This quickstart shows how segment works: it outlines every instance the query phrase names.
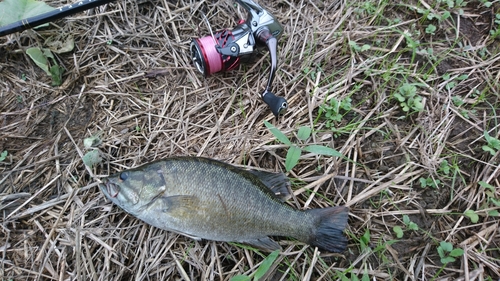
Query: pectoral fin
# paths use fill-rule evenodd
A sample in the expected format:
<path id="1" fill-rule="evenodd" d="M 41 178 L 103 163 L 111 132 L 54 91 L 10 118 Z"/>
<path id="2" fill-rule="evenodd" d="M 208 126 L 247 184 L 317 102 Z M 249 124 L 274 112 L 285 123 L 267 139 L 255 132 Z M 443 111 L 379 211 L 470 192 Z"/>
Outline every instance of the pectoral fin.
<path id="1" fill-rule="evenodd" d="M 289 185 L 289 181 L 285 174 L 281 173 L 274 173 L 257 170 L 250 169 L 249 172 L 253 174 L 259 178 L 261 182 L 265 184 L 280 200 L 285 201 L 291 197 L 291 193 Z"/>
<path id="2" fill-rule="evenodd" d="M 269 237 L 265 237 L 263 238 L 251 240 L 241 241 L 241 243 L 247 244 L 249 245 L 260 249 L 269 251 L 280 250 L 282 249 L 280 245 Z"/>
<path id="3" fill-rule="evenodd" d="M 199 200 L 196 196 L 188 195 L 177 195 L 173 196 L 163 196 L 157 199 L 162 200 L 163 205 L 162 211 L 169 214 L 169 215 L 178 217 L 179 216 L 183 216 L 186 214 L 196 212 L 196 209 L 199 204 Z"/>

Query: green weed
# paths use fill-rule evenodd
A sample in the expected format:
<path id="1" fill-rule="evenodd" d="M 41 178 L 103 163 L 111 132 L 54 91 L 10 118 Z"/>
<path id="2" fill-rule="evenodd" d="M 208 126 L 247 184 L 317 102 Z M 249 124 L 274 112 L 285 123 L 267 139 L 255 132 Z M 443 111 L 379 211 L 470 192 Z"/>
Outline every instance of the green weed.
<path id="1" fill-rule="evenodd" d="M 360 238 L 359 240 L 360 244 L 361 252 L 365 251 L 366 249 L 370 249 L 370 231 L 368 227 L 365 232 Z"/>
<path id="2" fill-rule="evenodd" d="M 490 29 L 490 34 L 492 38 L 493 39 L 497 39 L 500 35 L 500 13 L 496 13 L 498 14 L 495 14 L 495 19 L 494 21 L 497 27 L 491 30 Z"/>
<path id="3" fill-rule="evenodd" d="M 447 160 L 443 160 L 440 164 L 438 171 L 445 175 L 449 175 L 452 167 L 451 166 L 448 162 Z"/>
<path id="4" fill-rule="evenodd" d="M 479 218 L 478 214 L 473 210 L 469 210 L 471 209 L 467 210 L 464 213 L 465 216 L 469 217 L 469 219 L 470 219 L 472 223 L 477 223 L 479 219 Z"/>
<path id="5" fill-rule="evenodd" d="M 363 52 L 368 50 L 372 47 L 370 45 L 366 44 L 359 46 L 356 42 L 352 41 L 350 41 L 349 44 L 350 48 L 356 52 Z"/>
<path id="6" fill-rule="evenodd" d="M 320 106 L 319 115 L 322 115 L 323 113 L 327 121 L 326 122 L 325 126 L 330 129 L 335 127 L 335 122 L 340 122 L 344 114 L 352 109 L 352 105 L 351 104 L 352 100 L 350 97 L 346 97 L 345 99 L 339 100 L 332 98 L 329 100 L 327 104 Z"/>
<path id="7" fill-rule="evenodd" d="M 269 129 L 272 134 L 282 143 L 289 146 L 285 160 L 285 168 L 287 172 L 297 165 L 298 162 L 303 150 L 309 152 L 319 155 L 334 157 L 344 157 L 341 153 L 336 150 L 332 148 L 320 145 L 308 145 L 301 148 L 296 144 L 292 143 L 288 137 L 282 132 L 274 126 L 268 122 L 264 121 L 265 126 Z M 303 126 L 299 128 L 297 133 L 297 137 L 300 141 L 305 142 L 311 135 L 312 131 L 311 127 Z"/>
<path id="8" fill-rule="evenodd" d="M 457 84 L 457 83 L 465 80 L 468 79 L 468 75 L 464 74 L 453 78 L 450 77 L 452 76 L 448 73 L 446 73 L 443 75 L 443 79 L 446 81 L 448 81 L 445 87 L 448 90 L 452 90 Z"/>
<path id="9" fill-rule="evenodd" d="M 423 111 L 424 107 L 422 103 L 422 97 L 417 94 L 417 87 L 413 84 L 404 83 L 393 96 L 395 98 L 399 101 L 401 107 L 404 112 L 410 112 L 411 109 L 414 112 L 419 112 Z"/>
<path id="10" fill-rule="evenodd" d="M 459 248 L 454 248 L 452 244 L 448 242 L 442 241 L 441 241 L 439 247 L 438 245 L 437 251 L 439 255 L 441 263 L 445 265 L 448 263 L 453 262 L 456 260 L 455 258 L 462 256 L 464 252 L 463 249 Z"/>
<path id="11" fill-rule="evenodd" d="M 483 181 L 480 181 L 479 184 L 481 187 L 485 189 L 485 193 L 487 197 L 487 202 L 480 208 L 485 209 L 492 207 L 490 206 L 496 207 L 500 207 L 500 199 L 497 198 L 495 194 L 496 194 L 496 188 L 493 186 Z M 490 216 L 498 216 L 500 215 L 498 210 L 491 210 L 486 213 Z"/>
<path id="12" fill-rule="evenodd" d="M 431 24 L 429 24 L 425 30 L 426 33 L 429 34 L 434 35 L 436 30 L 437 30 L 437 27 L 435 25 Z"/>
<path id="13" fill-rule="evenodd" d="M 482 148 L 485 151 L 490 152 L 491 155 L 495 155 L 500 148 L 500 140 L 493 137 L 489 135 L 487 131 L 485 131 L 484 134 L 484 136 L 487 142 L 487 145 L 483 145 Z"/>
<path id="14" fill-rule="evenodd" d="M 403 221 L 405 225 L 405 228 L 409 230 L 415 231 L 419 230 L 419 228 L 417 224 L 411 221 L 408 215 L 403 215 Z M 402 238 L 404 234 L 404 229 L 399 226 L 395 226 L 394 225 L 393 230 L 395 233 L 397 238 Z"/>
<path id="15" fill-rule="evenodd" d="M 275 250 L 264 259 L 261 264 L 257 269 L 256 271 L 249 275 L 238 275 L 234 276 L 229 280 L 232 281 L 251 281 L 249 280 L 257 281 L 261 279 L 269 270 L 270 268 L 277 258 L 279 254 L 280 250 Z"/>
<path id="16" fill-rule="evenodd" d="M 434 179 L 432 177 L 424 178 L 423 177 L 419 179 L 420 184 L 422 188 L 430 187 L 434 188 L 438 188 L 438 187 L 441 182 L 440 180 Z"/>
<path id="17" fill-rule="evenodd" d="M 97 148 L 102 142 L 101 138 L 102 132 L 99 132 L 95 134 L 95 135 L 85 139 L 83 141 L 85 149 L 86 149 L 90 151 L 86 152 L 82 159 L 85 165 L 91 168 L 101 163 L 102 162 L 102 158 L 100 154 L 100 152 Z"/>

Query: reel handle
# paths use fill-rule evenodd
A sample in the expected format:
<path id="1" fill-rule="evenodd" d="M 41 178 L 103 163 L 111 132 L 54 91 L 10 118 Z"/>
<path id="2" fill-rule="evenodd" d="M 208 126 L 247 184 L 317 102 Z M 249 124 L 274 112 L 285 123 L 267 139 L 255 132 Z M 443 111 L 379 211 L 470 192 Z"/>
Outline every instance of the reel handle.
<path id="1" fill-rule="evenodd" d="M 257 40 L 262 43 L 265 43 L 269 51 L 271 61 L 270 72 L 268 80 L 267 85 L 264 92 L 261 96 L 276 117 L 280 115 L 285 113 L 288 107 L 286 99 L 277 96 L 271 92 L 271 87 L 274 80 L 275 75 L 277 67 L 277 40 L 270 31 L 267 27 L 262 27 L 257 33 Z"/>
<path id="2" fill-rule="evenodd" d="M 268 105 L 272 112 L 276 117 L 285 113 L 288 108 L 288 104 L 285 98 L 277 96 L 273 93 L 269 91 L 265 91 L 261 96 L 264 102 Z"/>

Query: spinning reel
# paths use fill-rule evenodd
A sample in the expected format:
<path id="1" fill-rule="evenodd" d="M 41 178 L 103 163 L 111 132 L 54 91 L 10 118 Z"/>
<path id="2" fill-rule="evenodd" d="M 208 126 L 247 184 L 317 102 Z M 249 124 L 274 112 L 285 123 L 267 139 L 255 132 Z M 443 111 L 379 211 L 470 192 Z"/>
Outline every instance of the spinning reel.
<path id="1" fill-rule="evenodd" d="M 196 68 L 206 77 L 217 72 L 228 71 L 236 68 L 240 63 L 248 60 L 253 56 L 259 48 L 266 47 L 269 51 L 271 62 L 271 68 L 267 85 L 261 96 L 276 117 L 285 113 L 288 107 L 287 101 L 271 92 L 271 86 L 274 79 L 277 66 L 277 40 L 282 33 L 283 28 L 274 16 L 266 10 L 251 0 L 234 0 L 238 3 L 248 12 L 248 16 L 246 20 L 240 20 L 239 24 L 232 30 L 224 29 L 213 34 L 200 38 L 193 39 L 190 46 L 191 57 Z"/>

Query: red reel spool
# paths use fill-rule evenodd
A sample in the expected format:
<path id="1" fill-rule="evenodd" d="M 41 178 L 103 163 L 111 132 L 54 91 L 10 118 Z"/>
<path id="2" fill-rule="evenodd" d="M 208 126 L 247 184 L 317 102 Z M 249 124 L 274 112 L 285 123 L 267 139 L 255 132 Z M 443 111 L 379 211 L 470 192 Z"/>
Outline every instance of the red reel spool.
<path id="1" fill-rule="evenodd" d="M 193 60 L 198 70 L 206 76 L 208 76 L 214 73 L 222 71 L 228 71 L 236 68 L 240 62 L 240 57 L 235 56 L 223 55 L 218 52 L 216 47 L 223 48 L 233 42 L 235 38 L 230 30 L 224 29 L 214 34 L 214 38 L 211 36 L 206 36 L 201 38 L 193 39 L 190 47 Z"/>

